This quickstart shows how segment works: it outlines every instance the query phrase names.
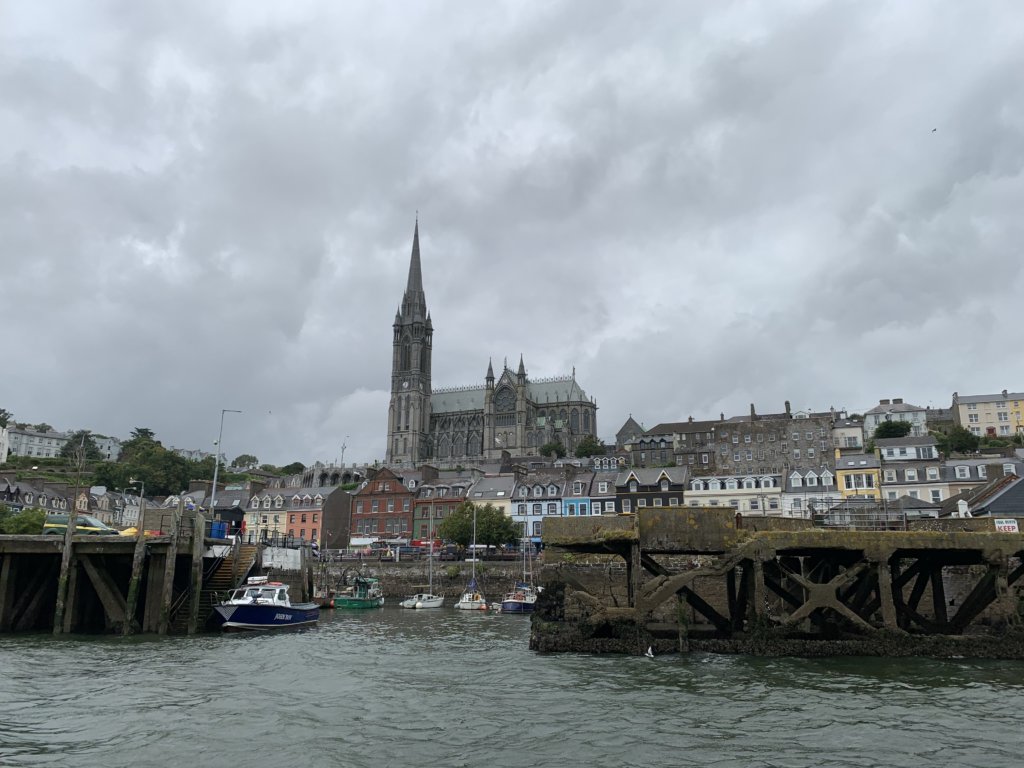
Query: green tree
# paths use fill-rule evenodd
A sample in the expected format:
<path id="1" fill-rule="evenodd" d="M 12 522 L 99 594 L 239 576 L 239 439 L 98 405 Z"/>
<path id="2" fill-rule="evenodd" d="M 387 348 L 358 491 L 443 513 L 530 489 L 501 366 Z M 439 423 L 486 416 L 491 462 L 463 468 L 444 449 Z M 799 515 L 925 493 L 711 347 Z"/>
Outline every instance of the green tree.
<path id="1" fill-rule="evenodd" d="M 162 447 L 161 443 L 156 439 L 152 430 L 142 427 L 136 427 L 132 432 L 129 440 L 122 444 L 120 453 L 118 457 L 118 462 L 131 463 L 134 459 L 136 454 L 149 452 L 155 447 Z"/>
<path id="2" fill-rule="evenodd" d="M 279 468 L 283 474 L 290 475 L 302 473 L 305 469 L 305 465 L 302 463 L 297 461 Z"/>
<path id="3" fill-rule="evenodd" d="M 939 450 L 947 455 L 954 453 L 972 453 L 978 450 L 980 443 L 980 437 L 973 434 L 967 429 L 961 426 L 955 426 L 946 434 L 935 434 Z"/>
<path id="4" fill-rule="evenodd" d="M 544 456 L 563 458 L 566 454 L 566 450 L 560 441 L 553 441 L 543 445 L 539 450 L 540 454 Z"/>
<path id="5" fill-rule="evenodd" d="M 905 421 L 885 421 L 880 423 L 874 432 L 873 437 L 875 439 L 895 438 L 907 436 L 912 432 L 912 423 Z"/>
<path id="6" fill-rule="evenodd" d="M 473 542 L 473 515 L 476 510 L 476 544 L 495 546 L 514 541 L 519 537 L 518 527 L 501 509 L 489 503 L 479 506 L 467 501 L 462 503 L 444 519 L 438 529 L 438 535 L 443 539 L 466 547 Z"/>
<path id="7" fill-rule="evenodd" d="M 53 426 L 47 423 L 43 422 L 31 426 L 32 429 L 39 432 L 49 432 L 54 431 Z"/>
<path id="8" fill-rule="evenodd" d="M 59 453 L 61 457 L 74 460 L 76 464 L 80 462 L 101 460 L 103 456 L 89 430 L 78 430 L 71 435 L 68 440 L 62 447 Z"/>
<path id="9" fill-rule="evenodd" d="M 604 442 L 591 435 L 586 435 L 579 443 L 576 448 L 574 453 L 577 458 L 584 458 L 605 453 L 605 447 Z"/>
<path id="10" fill-rule="evenodd" d="M 6 409 L 0 408 L 0 428 L 6 428 L 8 424 L 13 417 L 13 414 Z"/>
<path id="11" fill-rule="evenodd" d="M 148 434 L 138 434 L 136 429 L 132 438 L 124 444 L 117 462 L 104 462 L 95 469 L 93 483 L 114 488 L 124 488 L 130 486 L 132 478 L 144 482 L 147 495 L 166 495 L 178 493 L 187 488 L 191 479 L 209 479 L 212 475 L 212 465 L 207 476 L 207 466 L 202 462 L 192 462 L 164 447 Z"/>
<path id="12" fill-rule="evenodd" d="M 236 457 L 232 463 L 232 466 L 240 468 L 250 468 L 255 466 L 259 463 L 256 456 L 249 454 L 243 454 Z"/>
<path id="13" fill-rule="evenodd" d="M 0 516 L 0 533 L 11 535 L 38 535 L 42 533 L 46 512 L 40 508 L 28 508 L 16 513 L 11 513 L 7 509 L 5 515 Z"/>
<path id="14" fill-rule="evenodd" d="M 132 430 L 130 437 L 130 440 L 140 440 L 155 441 L 155 433 L 151 429 L 144 427 L 137 427 Z"/>

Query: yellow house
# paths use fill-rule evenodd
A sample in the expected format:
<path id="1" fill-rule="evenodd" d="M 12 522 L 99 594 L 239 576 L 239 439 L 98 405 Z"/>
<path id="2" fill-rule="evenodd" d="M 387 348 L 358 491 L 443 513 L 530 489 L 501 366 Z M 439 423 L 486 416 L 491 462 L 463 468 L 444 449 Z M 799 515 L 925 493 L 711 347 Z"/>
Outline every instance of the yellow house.
<path id="1" fill-rule="evenodd" d="M 957 425 L 965 428 L 977 436 L 1008 438 L 1024 431 L 1024 393 L 1015 393 L 1004 390 L 1000 393 L 988 395 L 974 395 L 960 396 L 955 392 L 952 400 L 954 420 Z"/>
<path id="2" fill-rule="evenodd" d="M 855 497 L 881 499 L 880 484 L 881 486 L 880 461 L 876 454 L 858 453 L 841 456 L 839 449 L 836 449 L 836 473 L 837 487 L 844 499 Z"/>

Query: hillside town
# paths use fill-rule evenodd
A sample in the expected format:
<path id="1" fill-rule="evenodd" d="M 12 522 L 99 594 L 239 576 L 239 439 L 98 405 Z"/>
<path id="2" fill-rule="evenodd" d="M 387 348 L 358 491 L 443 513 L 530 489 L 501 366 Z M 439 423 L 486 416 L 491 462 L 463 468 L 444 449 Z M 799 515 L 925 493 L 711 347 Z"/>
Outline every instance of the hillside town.
<path id="1" fill-rule="evenodd" d="M 751 404 L 748 413 L 658 422 L 649 428 L 630 414 L 607 443 L 598 437 L 597 404 L 572 374 L 532 379 L 521 354 L 514 370 L 506 359 L 497 376 L 491 359 L 481 384 L 433 388 L 434 322 L 427 306 L 417 220 L 414 227 L 406 286 L 393 323 L 391 393 L 387 416 L 386 456 L 370 464 L 352 466 L 339 462 L 256 467 L 256 458 L 246 453 L 230 463 L 220 454 L 162 446 L 149 429 L 137 429 L 126 442 L 86 430 L 60 433 L 47 424 L 14 423 L 6 410 L 0 412 L 0 466 L 13 456 L 22 462 L 17 470 L 0 471 L 0 500 L 10 512 L 32 507 L 55 511 L 74 509 L 121 528 L 139 524 L 140 498 L 161 482 L 163 493 L 145 499 L 152 510 L 184 504 L 203 509 L 252 541 L 315 543 L 320 547 L 343 549 L 381 539 L 420 540 L 461 504 L 492 505 L 516 522 L 522 535 L 539 547 L 546 518 L 631 514 L 644 507 L 732 508 L 740 515 L 813 519 L 826 524 L 887 526 L 923 517 L 1023 514 L 1024 392 L 952 394 L 949 408 L 922 407 L 903 397 L 885 397 L 863 412 L 797 410 L 786 400 L 782 409 L 766 412 Z M 83 485 L 81 477 L 47 478 L 40 465 L 59 456 L 84 460 L 85 445 L 113 483 Z M 134 473 L 118 463 L 156 450 L 178 465 L 177 479 L 147 477 L 139 463 Z M 216 482 L 223 463 L 227 482 Z"/>

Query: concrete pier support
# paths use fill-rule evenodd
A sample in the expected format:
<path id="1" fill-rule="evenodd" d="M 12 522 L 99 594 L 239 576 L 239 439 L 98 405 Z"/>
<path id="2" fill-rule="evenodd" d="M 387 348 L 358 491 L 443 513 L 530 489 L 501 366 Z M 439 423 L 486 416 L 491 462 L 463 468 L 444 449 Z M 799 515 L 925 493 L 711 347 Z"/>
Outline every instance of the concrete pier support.
<path id="1" fill-rule="evenodd" d="M 192 536 L 192 568 L 190 590 L 191 590 L 187 631 L 190 636 L 198 632 L 200 604 L 202 596 L 203 576 L 203 555 L 205 539 L 205 519 L 202 513 L 197 511 L 195 515 Z"/>
<path id="2" fill-rule="evenodd" d="M 127 636 L 136 631 L 138 627 L 137 614 L 137 606 L 145 557 L 145 499 L 141 499 L 140 504 L 139 521 L 133 554 L 132 566 L 126 603 L 126 619 L 123 626 L 123 634 Z"/>

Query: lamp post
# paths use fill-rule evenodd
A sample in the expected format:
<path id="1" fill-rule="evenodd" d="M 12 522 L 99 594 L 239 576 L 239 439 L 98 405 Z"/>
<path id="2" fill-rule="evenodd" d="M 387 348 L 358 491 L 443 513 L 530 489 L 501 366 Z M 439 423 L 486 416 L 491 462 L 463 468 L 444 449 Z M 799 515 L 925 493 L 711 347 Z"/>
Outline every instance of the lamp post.
<path id="1" fill-rule="evenodd" d="M 145 486 L 144 481 L 133 478 L 129 478 L 129 484 L 131 488 L 138 484 L 141 488 L 139 495 L 139 510 L 137 524 L 140 531 L 143 529 L 143 508 L 144 490 Z"/>
<path id="2" fill-rule="evenodd" d="M 211 495 L 210 514 L 212 520 L 215 515 L 216 503 L 217 484 L 219 465 L 219 457 L 221 449 L 224 421 L 225 414 L 229 412 L 242 414 L 242 410 L 226 409 L 221 409 L 220 425 L 217 442 L 215 444 L 215 467 Z"/>

